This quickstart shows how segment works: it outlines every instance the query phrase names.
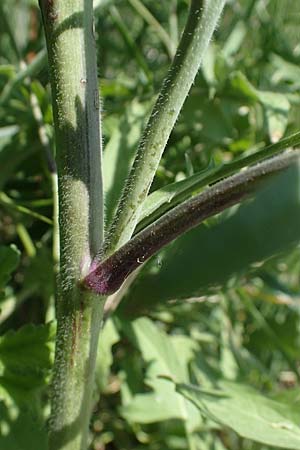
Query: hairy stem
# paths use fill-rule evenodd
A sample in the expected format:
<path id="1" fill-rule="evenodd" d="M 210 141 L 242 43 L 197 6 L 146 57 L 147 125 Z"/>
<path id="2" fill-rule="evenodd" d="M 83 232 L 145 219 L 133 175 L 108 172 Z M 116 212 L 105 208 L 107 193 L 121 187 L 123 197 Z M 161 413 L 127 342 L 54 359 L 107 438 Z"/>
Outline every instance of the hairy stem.
<path id="1" fill-rule="evenodd" d="M 103 211 L 101 157 L 101 147 L 96 52 L 93 34 L 93 0 L 40 0 L 40 4 L 46 35 L 52 92 L 57 154 L 59 214 L 60 254 L 60 268 L 58 280 L 56 352 L 52 384 L 51 415 L 49 422 L 49 432 L 50 450 L 85 450 L 87 446 L 88 427 L 91 411 L 94 371 L 98 338 L 102 315 L 104 299 L 92 293 L 80 290 L 79 281 L 85 276 L 91 261 L 102 246 L 103 226 Z"/>
<path id="2" fill-rule="evenodd" d="M 89 275 L 85 278 L 84 283 L 90 290 L 103 294 L 111 294 L 118 290 L 128 275 L 164 246 L 188 230 L 198 225 L 204 220 L 243 200 L 257 189 L 261 181 L 270 175 L 286 168 L 299 159 L 299 152 L 293 151 L 267 160 L 215 184 L 202 193 L 193 197 L 175 208 L 139 233 L 113 254 L 101 263 L 95 262 Z"/>
<path id="3" fill-rule="evenodd" d="M 216 26 L 226 0 L 217 0 L 205 2 L 198 0 L 192 0 L 188 19 L 180 43 L 170 70 L 165 80 L 140 142 L 132 169 L 127 180 L 116 215 L 111 226 L 105 246 L 106 255 L 110 254 L 130 239 L 138 220 L 142 205 L 148 193 L 163 152 L 175 123 L 200 66 L 203 57 Z"/>

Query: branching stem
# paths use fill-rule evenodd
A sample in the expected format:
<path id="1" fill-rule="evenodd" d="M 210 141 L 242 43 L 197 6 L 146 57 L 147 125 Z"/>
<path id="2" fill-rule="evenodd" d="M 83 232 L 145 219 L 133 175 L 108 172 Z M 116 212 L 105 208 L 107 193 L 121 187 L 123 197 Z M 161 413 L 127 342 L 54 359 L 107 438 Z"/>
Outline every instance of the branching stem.
<path id="1" fill-rule="evenodd" d="M 177 51 L 173 62 L 149 119 L 148 123 L 142 136 L 132 168 L 124 188 L 121 200 L 106 241 L 105 248 L 106 255 L 110 254 L 130 239 L 138 220 L 142 205 L 148 193 L 162 155 L 172 130 L 200 66 L 204 54 L 207 48 L 224 6 L 226 0 L 217 0 L 206 2 L 199 0 L 192 0 L 188 19 Z"/>

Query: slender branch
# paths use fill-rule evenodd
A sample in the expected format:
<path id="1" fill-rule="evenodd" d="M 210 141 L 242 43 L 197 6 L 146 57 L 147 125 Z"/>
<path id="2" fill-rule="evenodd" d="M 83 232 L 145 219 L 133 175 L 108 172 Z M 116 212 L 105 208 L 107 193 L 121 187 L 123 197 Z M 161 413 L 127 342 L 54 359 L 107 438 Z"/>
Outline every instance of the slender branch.
<path id="1" fill-rule="evenodd" d="M 256 190 L 261 182 L 268 176 L 286 168 L 299 159 L 300 151 L 285 153 L 267 160 L 215 184 L 202 193 L 181 204 L 139 233 L 112 255 L 101 263 L 94 262 L 93 268 L 83 282 L 86 287 L 100 294 L 111 294 L 117 291 L 127 277 L 131 273 L 164 246 L 188 230 L 198 225 L 206 219 L 243 200 Z"/>
<path id="2" fill-rule="evenodd" d="M 51 407 L 51 414 L 49 422 L 49 438 L 50 450 L 85 450 L 87 446 L 88 425 L 90 419 L 97 345 L 103 310 L 104 299 L 90 292 L 80 290 L 79 280 L 83 277 L 102 244 L 103 228 L 103 206 L 101 160 L 101 143 L 99 117 L 99 103 L 96 58 L 96 50 L 93 33 L 93 0 L 40 0 L 47 44 L 53 104 L 53 109 L 57 154 L 60 244 L 60 270 L 58 280 L 58 291 L 56 308 L 57 324 L 56 351 L 52 384 Z"/>
<path id="3" fill-rule="evenodd" d="M 49 225 L 52 225 L 52 220 L 45 216 L 34 211 L 30 209 L 25 206 L 21 205 L 15 203 L 14 200 L 9 197 L 3 192 L 0 191 L 0 204 L 7 208 L 15 210 L 23 214 L 28 215 Z"/>
<path id="4" fill-rule="evenodd" d="M 217 0 L 204 3 L 203 9 L 201 0 L 192 0 L 188 20 L 172 65 L 163 85 L 140 142 L 132 169 L 127 180 L 118 209 L 107 238 L 105 246 L 106 255 L 110 254 L 130 239 L 137 223 L 142 205 L 148 193 L 163 152 L 182 106 L 194 80 L 225 3 L 225 0 Z"/>
<path id="5" fill-rule="evenodd" d="M 142 210 L 140 221 L 137 225 L 135 232 L 135 234 L 156 220 L 166 212 L 170 210 L 180 203 L 184 201 L 192 195 L 194 195 L 205 186 L 216 182 L 223 178 L 227 177 L 248 166 L 253 165 L 286 149 L 296 147 L 300 145 L 300 132 L 297 132 L 273 144 L 271 144 L 253 153 L 246 155 L 244 155 L 230 162 L 221 164 L 200 174 L 195 174 L 191 177 L 185 180 L 187 186 L 175 195 L 173 199 L 164 203 L 148 215 L 144 215 Z M 151 195 L 157 195 L 158 191 L 156 191 L 148 197 L 146 201 L 150 200 Z M 165 190 L 168 186 L 162 188 Z M 176 183 L 184 183 L 182 181 Z"/>

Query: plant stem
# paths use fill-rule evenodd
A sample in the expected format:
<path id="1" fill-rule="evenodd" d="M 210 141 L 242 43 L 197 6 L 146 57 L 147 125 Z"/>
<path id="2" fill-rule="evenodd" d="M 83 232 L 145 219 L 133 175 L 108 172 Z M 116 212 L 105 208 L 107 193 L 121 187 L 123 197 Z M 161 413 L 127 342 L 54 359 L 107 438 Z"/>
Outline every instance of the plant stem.
<path id="1" fill-rule="evenodd" d="M 14 200 L 7 196 L 4 192 L 0 192 L 0 204 L 8 208 L 13 209 L 23 214 L 36 218 L 36 219 L 48 224 L 48 225 L 52 225 L 52 220 L 47 217 L 32 210 L 22 205 L 19 205 L 14 202 Z"/>
<path id="2" fill-rule="evenodd" d="M 113 4 L 109 9 L 112 20 L 114 24 L 117 28 L 122 36 L 130 53 L 135 59 L 142 71 L 144 82 L 151 83 L 152 81 L 152 74 L 147 65 L 146 61 L 139 48 L 127 27 L 124 21 L 117 8 Z"/>
<path id="3" fill-rule="evenodd" d="M 188 230 L 198 225 L 206 219 L 243 200 L 256 190 L 264 179 L 271 174 L 279 172 L 299 160 L 299 152 L 291 151 L 265 161 L 215 184 L 200 194 L 195 196 L 176 207 L 139 233 L 108 258 L 100 263 L 95 262 L 94 266 L 84 281 L 85 286 L 92 290 L 101 294 L 111 294 L 117 291 L 128 276 L 138 267 L 163 247 Z"/>
<path id="4" fill-rule="evenodd" d="M 99 105 L 96 54 L 93 32 L 93 0 L 40 0 L 40 4 L 46 35 L 52 92 L 57 155 L 59 210 L 60 258 L 60 271 L 58 279 L 56 352 L 52 384 L 51 415 L 49 422 L 49 434 L 50 450 L 83 450 L 87 448 L 88 425 L 90 420 L 95 362 L 98 338 L 103 311 L 104 299 L 90 292 L 83 292 L 80 288 L 79 282 L 87 271 L 91 261 L 99 251 L 103 238 L 103 206 L 101 160 L 101 144 L 99 118 Z"/>
<path id="5" fill-rule="evenodd" d="M 172 65 L 165 80 L 140 142 L 132 169 L 126 182 L 116 215 L 114 219 L 105 244 L 105 251 L 106 255 L 110 254 L 130 239 L 138 220 L 142 205 L 148 193 L 163 152 L 175 123 L 200 66 L 203 57 L 216 26 L 226 0 L 217 0 L 205 2 L 202 9 L 202 0 L 192 0 L 188 20 Z"/>
<path id="6" fill-rule="evenodd" d="M 215 183 L 221 179 L 229 176 L 248 166 L 255 164 L 279 153 L 288 148 L 297 148 L 300 144 L 300 132 L 297 132 L 273 144 L 271 144 L 253 153 L 241 156 L 230 162 L 221 164 L 216 167 L 207 170 L 201 174 L 197 173 L 185 180 L 186 187 L 176 194 L 172 200 L 164 203 L 149 214 L 145 215 L 143 210 L 141 214 L 140 220 L 135 230 L 136 233 L 155 221 L 165 213 L 201 190 L 207 185 Z M 156 191 L 147 198 L 147 202 L 150 199 L 152 195 L 156 195 L 160 191 Z M 183 183 L 182 181 L 177 183 Z"/>

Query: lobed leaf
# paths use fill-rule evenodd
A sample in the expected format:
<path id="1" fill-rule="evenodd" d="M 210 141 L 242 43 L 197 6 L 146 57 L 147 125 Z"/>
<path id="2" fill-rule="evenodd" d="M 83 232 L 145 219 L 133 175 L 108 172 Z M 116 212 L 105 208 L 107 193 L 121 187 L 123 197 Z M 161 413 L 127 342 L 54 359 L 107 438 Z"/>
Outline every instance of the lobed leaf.
<path id="1" fill-rule="evenodd" d="M 36 326 L 30 324 L 23 327 L 16 331 L 11 330 L 2 336 L 0 336 L 0 379 L 1 383 L 0 400 L 4 400 L 8 403 L 15 403 L 19 405 L 29 404 L 33 401 L 35 392 L 46 385 L 49 377 L 49 373 L 53 362 L 55 326 L 51 324 Z"/>

